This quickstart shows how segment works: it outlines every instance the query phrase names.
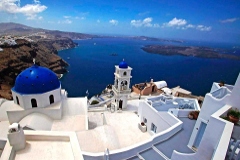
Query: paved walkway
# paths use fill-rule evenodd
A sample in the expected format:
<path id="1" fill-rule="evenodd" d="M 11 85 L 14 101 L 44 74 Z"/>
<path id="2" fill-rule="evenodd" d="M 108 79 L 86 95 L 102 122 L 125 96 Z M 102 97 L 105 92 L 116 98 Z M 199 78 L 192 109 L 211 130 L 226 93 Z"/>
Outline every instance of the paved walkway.
<path id="1" fill-rule="evenodd" d="M 97 153 L 98 152 L 104 152 L 107 147 L 110 150 L 120 149 L 119 141 L 116 133 L 112 126 L 104 125 L 104 126 L 100 126 L 94 129 L 86 131 L 77 132 L 77 137 L 82 151 Z"/>
<path id="2" fill-rule="evenodd" d="M 61 118 L 63 119 L 59 120 L 54 120 L 52 126 L 51 130 L 54 131 L 82 131 L 86 130 L 86 116 L 84 115 L 78 115 L 76 116 L 65 116 Z"/>

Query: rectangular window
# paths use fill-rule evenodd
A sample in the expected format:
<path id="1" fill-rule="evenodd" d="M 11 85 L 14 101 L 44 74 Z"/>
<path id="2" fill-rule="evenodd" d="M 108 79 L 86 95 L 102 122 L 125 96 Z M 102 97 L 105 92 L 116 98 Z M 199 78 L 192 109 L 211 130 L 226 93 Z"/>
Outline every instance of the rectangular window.
<path id="1" fill-rule="evenodd" d="M 152 130 L 155 134 L 156 133 L 157 127 L 158 126 L 155 126 L 152 122 L 151 127 L 151 132 Z"/>

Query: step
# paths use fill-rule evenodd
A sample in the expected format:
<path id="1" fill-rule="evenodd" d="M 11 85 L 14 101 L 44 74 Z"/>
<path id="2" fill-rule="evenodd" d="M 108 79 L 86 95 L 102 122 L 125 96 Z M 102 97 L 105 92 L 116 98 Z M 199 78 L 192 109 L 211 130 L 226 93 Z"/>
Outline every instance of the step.
<path id="1" fill-rule="evenodd" d="M 163 155 L 161 154 L 158 153 L 160 152 L 157 152 L 152 148 L 150 148 L 144 151 L 139 153 L 140 157 L 141 156 L 146 160 L 166 160 L 166 158 L 163 153 Z"/>
<path id="2" fill-rule="evenodd" d="M 132 157 L 131 157 L 125 160 L 144 160 L 142 159 L 137 155 Z"/>
<path id="3" fill-rule="evenodd" d="M 164 160 L 171 160 L 165 155 L 164 154 L 164 153 L 159 150 L 159 149 L 154 146 L 152 146 L 153 149 L 164 158 L 166 159 Z"/>
<path id="4" fill-rule="evenodd" d="M 92 129 L 98 126 L 102 126 L 103 124 L 103 116 L 100 114 L 102 113 L 96 112 L 93 114 L 89 115 L 88 119 L 89 129 Z"/>

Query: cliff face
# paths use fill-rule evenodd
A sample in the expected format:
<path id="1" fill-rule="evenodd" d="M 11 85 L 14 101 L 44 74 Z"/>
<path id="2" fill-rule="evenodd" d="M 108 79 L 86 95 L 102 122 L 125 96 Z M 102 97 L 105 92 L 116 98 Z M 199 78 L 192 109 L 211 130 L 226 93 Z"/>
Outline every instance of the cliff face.
<path id="1" fill-rule="evenodd" d="M 65 68 L 68 64 L 62 59 L 57 55 L 57 51 L 59 50 L 76 47 L 76 45 L 71 39 L 67 38 L 60 38 L 50 40 L 52 39 L 43 40 L 36 42 L 29 42 L 23 39 L 16 40 L 17 45 L 11 46 L 5 44 L 0 46 L 4 50 L 0 52 L 0 96 L 8 99 L 12 99 L 10 89 L 14 85 L 15 79 L 20 72 L 29 67 L 34 64 L 33 63 L 34 56 L 36 60 L 36 64 L 46 67 L 54 71 L 55 73 L 60 74 L 64 73 L 67 71 Z"/>

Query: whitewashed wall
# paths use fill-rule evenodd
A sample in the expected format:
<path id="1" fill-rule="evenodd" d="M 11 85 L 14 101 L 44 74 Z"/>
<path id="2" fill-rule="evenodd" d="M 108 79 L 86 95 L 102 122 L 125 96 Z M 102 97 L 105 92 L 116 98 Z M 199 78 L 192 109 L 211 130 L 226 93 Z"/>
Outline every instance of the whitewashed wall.
<path id="1" fill-rule="evenodd" d="M 140 122 L 144 122 L 143 121 L 145 117 L 147 120 L 147 130 L 150 134 L 154 134 L 151 130 L 151 124 L 153 123 L 157 128 L 156 133 L 158 133 L 165 130 L 170 127 L 177 123 L 178 121 L 174 116 L 167 112 L 159 112 L 151 106 L 145 101 L 142 101 L 139 103 L 140 105 L 141 114 L 139 114 L 140 120 Z"/>
<path id="2" fill-rule="evenodd" d="M 239 109 L 240 111 L 240 73 L 236 81 L 236 82 L 232 91 L 231 97 L 228 99 L 227 104 L 228 104 L 234 107 Z"/>
<path id="3" fill-rule="evenodd" d="M 174 151 L 171 157 L 171 160 L 201 160 L 206 159 L 219 160 L 223 160 L 225 159 L 225 155 L 227 151 L 228 145 L 233 127 L 233 123 L 227 121 L 219 117 L 227 111 L 232 106 L 225 105 L 225 106 L 221 108 L 213 114 L 210 118 L 201 142 L 196 153 L 188 154 L 178 152 L 174 150 Z"/>
<path id="4" fill-rule="evenodd" d="M 211 93 L 219 89 L 221 87 L 217 84 L 219 83 L 214 82 L 211 89 L 209 93 Z"/>
<path id="5" fill-rule="evenodd" d="M 197 128 L 199 128 L 201 123 L 201 122 L 208 123 L 211 116 L 211 115 L 217 111 L 225 105 L 230 96 L 230 94 L 227 95 L 221 99 L 214 98 L 209 92 L 205 97 L 204 100 L 201 110 L 196 123 L 194 127 L 193 131 L 188 144 L 189 147 L 192 147 L 193 145 L 198 132 Z"/>
<path id="6" fill-rule="evenodd" d="M 16 96 L 18 97 L 19 101 L 21 107 L 25 109 L 30 109 L 32 108 L 31 99 L 36 99 L 37 103 L 37 107 L 42 108 L 49 106 L 50 104 L 49 96 L 52 95 L 54 96 L 54 103 L 59 102 L 61 99 L 61 87 L 59 87 L 59 88 L 52 91 L 47 92 L 42 94 L 22 94 L 16 93 L 16 92 L 12 90 L 13 99 L 16 104 L 17 104 L 17 101 Z"/>
<path id="7" fill-rule="evenodd" d="M 58 102 L 57 106 L 54 108 L 48 109 L 50 108 L 35 108 L 24 110 L 8 111 L 7 112 L 8 117 L 10 125 L 11 124 L 15 122 L 18 122 L 23 118 L 28 115 L 32 113 L 40 113 L 45 115 L 55 120 L 60 120 L 62 117 L 62 102 Z"/>

